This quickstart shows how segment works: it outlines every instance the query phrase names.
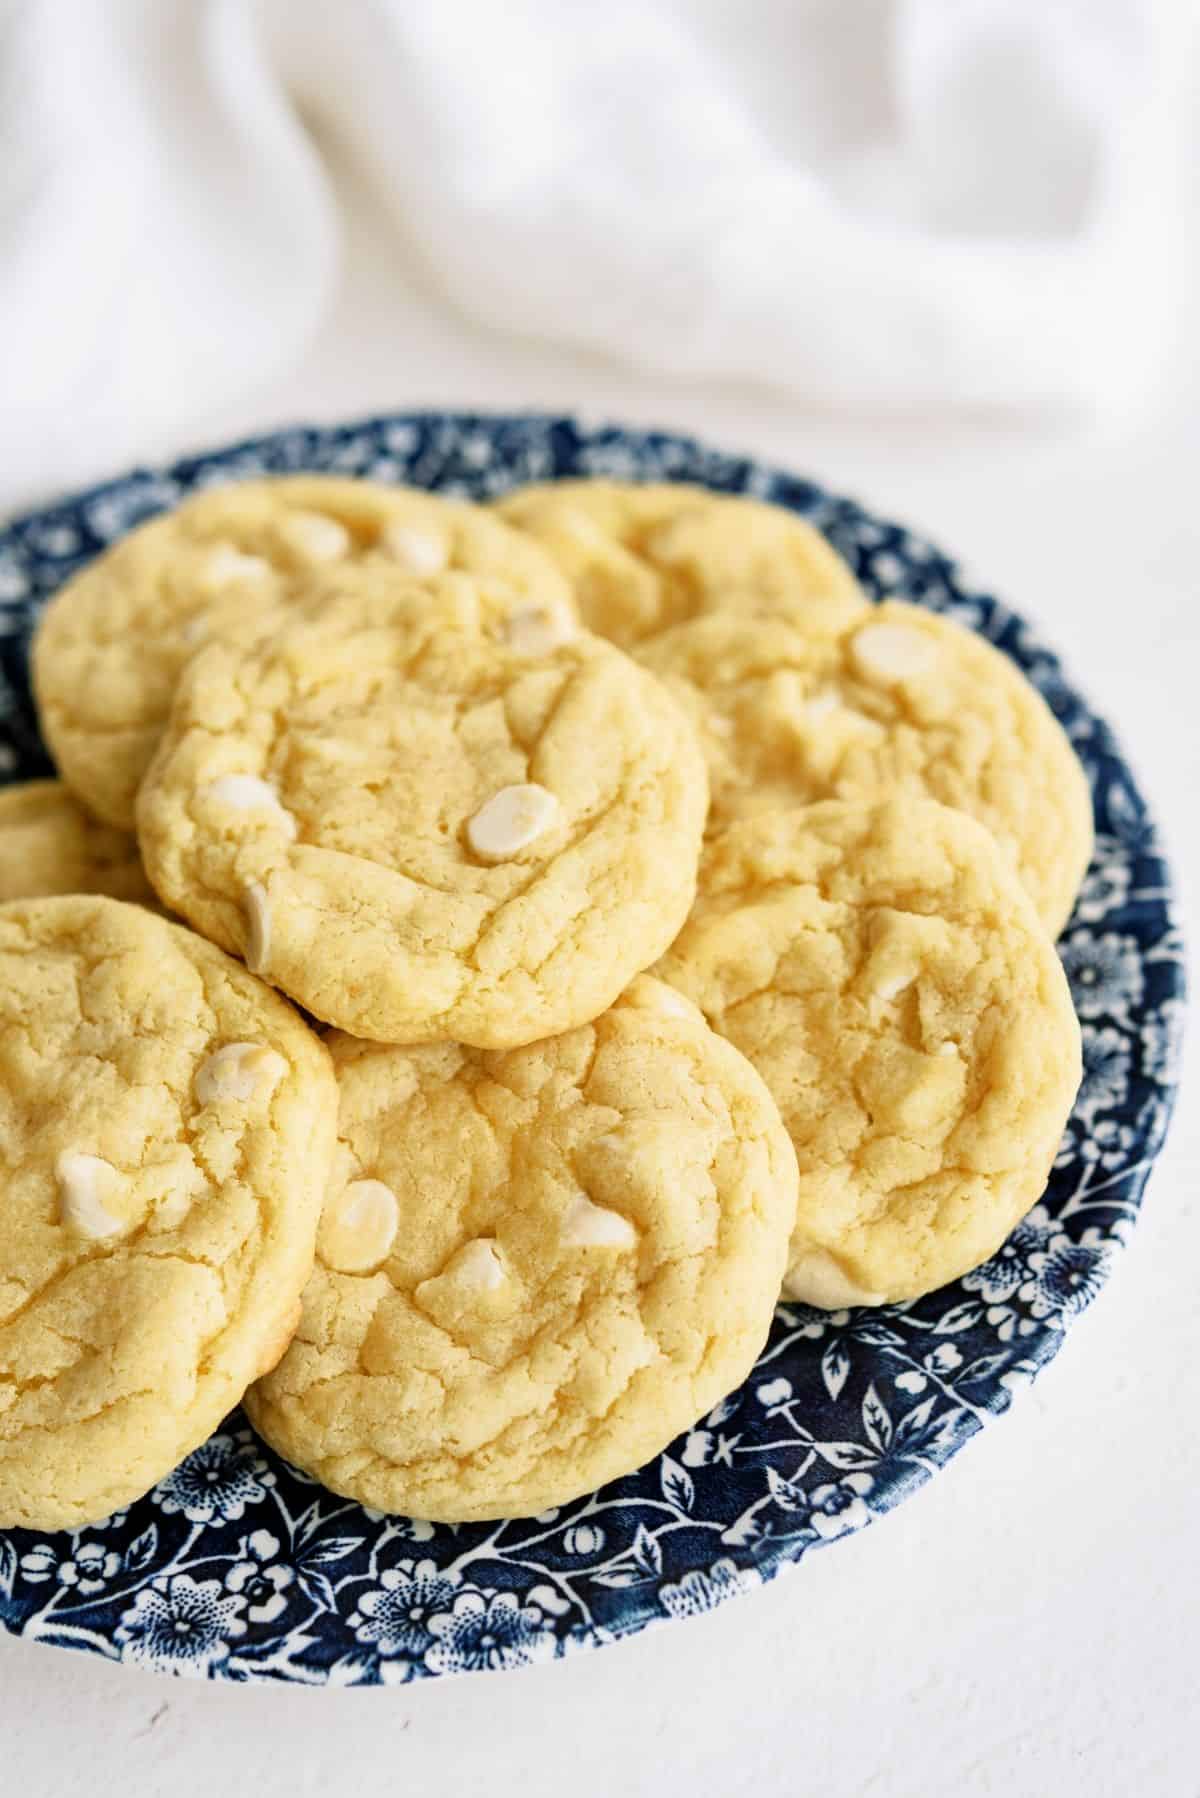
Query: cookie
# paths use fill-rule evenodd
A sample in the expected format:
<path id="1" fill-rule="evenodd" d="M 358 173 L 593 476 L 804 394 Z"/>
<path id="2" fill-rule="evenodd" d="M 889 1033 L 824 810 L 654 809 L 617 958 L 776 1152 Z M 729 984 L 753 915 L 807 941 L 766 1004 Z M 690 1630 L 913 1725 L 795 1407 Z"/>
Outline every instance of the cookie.
<path id="1" fill-rule="evenodd" d="M 0 789 L 0 901 L 70 894 L 100 894 L 137 903 L 157 903 L 143 869 L 135 837 L 95 820 L 60 781 L 44 779 Z"/>
<path id="2" fill-rule="evenodd" d="M 849 568 L 815 528 L 790 510 L 740 496 L 720 495 L 691 485 L 571 480 L 520 489 L 497 504 L 500 515 L 538 540 L 569 578 L 584 624 L 625 648 L 670 626 L 709 612 L 731 610 L 747 616 L 782 615 L 816 628 L 860 611 L 867 603 Z"/>
<path id="3" fill-rule="evenodd" d="M 210 1434 L 252 1381 L 279 1358 L 295 1325 L 334 1149 L 337 1091 L 326 1051 L 285 1002 L 211 945 L 141 908 L 100 897 L 57 897 L 0 906 L 0 1129 L 4 1142 L 5 1194 L 0 1216 L 0 1527 L 76 1528 L 134 1500 Z"/>
<path id="4" fill-rule="evenodd" d="M 699 1005 L 710 1022 L 755 1064 L 778 1104 L 799 1157 L 800 1199 L 784 1290 L 794 1298 L 827 1308 L 908 1300 L 946 1283 L 988 1258 L 1043 1191 L 1080 1078 L 1080 1035 L 1063 969 L 1021 885 L 989 834 L 971 818 L 926 800 L 903 798 L 870 808 L 832 802 L 740 821 L 710 845 L 702 872 L 702 892 L 689 922 L 656 971 Z"/>
<path id="5" fill-rule="evenodd" d="M 572 612 L 565 581 L 539 546 L 483 509 L 411 489 L 319 476 L 298 476 L 217 488 L 189 500 L 176 510 L 141 526 L 69 581 L 47 607 L 33 643 L 33 674 L 44 734 L 63 778 L 98 816 L 123 829 L 133 829 L 135 797 L 166 719 L 178 675 L 199 646 L 227 628 L 285 604 L 298 583 L 329 566 L 367 562 L 388 566 L 419 580 L 454 569 L 502 582 L 519 610 Z"/>
<path id="6" fill-rule="evenodd" d="M 527 1515 L 570 1500 L 645 1463 L 746 1377 L 767 1336 L 795 1207 L 795 1160 L 773 1104 L 753 1068 L 671 989 L 644 978 L 594 1024 L 508 1053 L 481 1053 L 450 1045 L 409 1050 L 330 1038 L 341 1094 L 338 1154 L 298 1333 L 280 1365 L 246 1396 L 252 1422 L 275 1448 L 330 1488 L 383 1510 L 449 1521 Z"/>
<path id="7" fill-rule="evenodd" d="M 551 634 L 474 604 L 474 585 L 463 578 L 417 595 L 384 569 L 342 569 L 277 634 L 246 653 L 218 644 L 197 657 L 184 675 L 164 741 L 139 798 L 139 832 L 148 871 L 160 895 L 211 939 L 236 952 L 320 1019 L 368 1039 L 407 1043 L 454 1040 L 489 1048 L 513 1047 L 593 1019 L 669 944 L 691 907 L 707 797 L 703 757 L 688 724 L 661 686 L 612 647 L 569 625 Z"/>
<path id="8" fill-rule="evenodd" d="M 824 634 L 802 632 L 782 621 L 715 616 L 677 627 L 640 647 L 637 658 L 667 683 L 688 712 L 706 748 L 712 793 L 710 833 L 741 817 L 834 797 L 871 803 L 899 791 L 927 796 L 971 814 L 987 826 L 1019 873 L 1052 935 L 1066 923 L 1090 856 L 1093 816 L 1087 780 L 1064 732 L 1041 697 L 1011 661 L 982 638 L 940 616 L 902 602 L 887 602 Z"/>

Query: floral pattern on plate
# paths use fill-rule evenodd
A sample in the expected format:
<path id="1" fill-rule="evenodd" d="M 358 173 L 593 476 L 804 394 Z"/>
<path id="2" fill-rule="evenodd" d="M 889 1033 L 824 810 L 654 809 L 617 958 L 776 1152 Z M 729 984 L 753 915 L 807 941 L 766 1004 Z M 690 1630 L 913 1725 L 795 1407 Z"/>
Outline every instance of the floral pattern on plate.
<path id="1" fill-rule="evenodd" d="M 1044 1197 L 986 1265 L 911 1305 L 829 1313 L 783 1304 L 753 1376 L 644 1470 L 536 1519 L 456 1527 L 382 1516 L 328 1493 L 263 1447 L 238 1414 L 138 1503 L 92 1527 L 70 1533 L 0 1532 L 0 1624 L 19 1635 L 165 1671 L 235 1680 L 361 1685 L 513 1667 L 600 1645 L 650 1625 L 703 1613 L 898 1505 L 1008 1403 L 1058 1351 L 1068 1327 L 1097 1294 L 1133 1225 L 1150 1165 L 1162 1145 L 1177 1082 L 1184 1004 L 1183 949 L 1169 875 L 1151 818 L 1108 727 L 1092 713 L 1033 629 L 991 596 L 968 588 L 954 562 L 927 542 L 808 481 L 673 435 L 554 417 L 422 413 L 322 429 L 294 429 L 114 481 L 19 519 L 0 531 L 0 779 L 25 779 L 49 770 L 29 694 L 28 641 L 40 605 L 79 566 L 142 520 L 200 488 L 251 475 L 313 469 L 403 482 L 485 499 L 527 482 L 569 476 L 692 481 L 785 504 L 827 533 L 874 598 L 897 595 L 946 613 L 985 635 L 1028 673 L 1066 728 L 1092 781 L 1097 851 L 1061 949 L 1084 1029 L 1084 1081 Z"/>

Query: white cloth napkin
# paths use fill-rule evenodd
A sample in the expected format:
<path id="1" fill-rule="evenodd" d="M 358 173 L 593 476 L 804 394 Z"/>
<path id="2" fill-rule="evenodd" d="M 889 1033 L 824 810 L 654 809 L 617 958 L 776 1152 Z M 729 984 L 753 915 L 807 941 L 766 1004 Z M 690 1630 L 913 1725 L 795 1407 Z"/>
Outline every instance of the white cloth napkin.
<path id="1" fill-rule="evenodd" d="M 298 364 L 331 301 L 340 258 L 337 208 L 318 144 L 334 134 L 380 194 L 415 276 L 480 325 L 587 347 L 647 368 L 693 378 L 751 377 L 818 407 L 931 414 L 982 406 L 1026 413 L 1098 413 L 1128 404 L 1147 383 L 1169 284 L 1174 136 L 1164 99 L 1177 46 L 1174 8 L 1144 0 L 541 0 L 0 0 L 0 494 L 64 484 L 103 447 L 113 466 L 166 442 L 192 442 L 215 407 Z"/>

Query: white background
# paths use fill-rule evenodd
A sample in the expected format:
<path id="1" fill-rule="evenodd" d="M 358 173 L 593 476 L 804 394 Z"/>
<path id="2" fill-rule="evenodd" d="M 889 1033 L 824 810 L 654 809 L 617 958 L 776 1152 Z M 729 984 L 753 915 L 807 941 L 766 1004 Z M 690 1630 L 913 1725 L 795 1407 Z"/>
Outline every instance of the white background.
<path id="1" fill-rule="evenodd" d="M 1200 1564 L 1195 1535 L 1200 1458 L 1200 1307 L 1196 1295 L 1200 1118 L 1185 1092 L 1130 1253 L 1034 1390 L 898 1513 L 718 1613 L 565 1664 L 390 1690 L 341 1693 L 190 1685 L 0 1639 L 0 1749 L 5 1793 L 97 1798 L 152 1795 L 416 1792 L 569 1794 L 820 1792 L 823 1798 L 1073 1798 L 1194 1798 L 1199 1792 Z M 426 293 L 395 297 L 404 279 L 368 200 L 355 201 L 341 298 L 302 372 L 178 441 L 146 443 L 146 455 L 184 450 L 263 426 L 423 404 L 560 407 L 693 430 L 724 446 L 771 456 L 931 535 L 1049 634 L 1096 705 L 1114 721 L 1165 826 L 1190 912 L 1200 885 L 1200 386 L 1181 342 L 1166 392 L 1139 425 L 1102 440 L 1036 438 L 1012 426 L 845 428 L 760 391 L 657 384 L 594 361 L 468 330 Z M 114 473 L 98 443 L 94 473 Z"/>

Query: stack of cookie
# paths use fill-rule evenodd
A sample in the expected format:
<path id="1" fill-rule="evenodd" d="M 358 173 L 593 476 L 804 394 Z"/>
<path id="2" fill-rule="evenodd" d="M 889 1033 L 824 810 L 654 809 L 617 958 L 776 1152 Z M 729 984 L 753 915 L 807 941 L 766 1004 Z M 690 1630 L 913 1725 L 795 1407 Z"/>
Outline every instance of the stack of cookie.
<path id="1" fill-rule="evenodd" d="M 561 482 L 484 508 L 362 482 L 305 477 L 210 491 L 136 531 L 68 584 L 45 611 L 33 652 L 38 707 L 62 778 L 0 794 L 0 1099 L 7 1186 L 0 1224 L 0 1525 L 78 1526 L 138 1497 L 242 1400 L 266 1440 L 333 1489 L 381 1509 L 452 1521 L 534 1513 L 639 1467 L 747 1376 L 781 1291 L 819 1306 L 884 1303 L 924 1293 L 986 1258 L 1040 1193 L 1079 1078 L 1078 1031 L 1052 939 L 1068 913 L 1090 849 L 1088 789 L 1065 738 L 1038 696 L 991 646 L 916 607 L 870 606 L 825 540 L 789 512 L 686 488 Z"/>

